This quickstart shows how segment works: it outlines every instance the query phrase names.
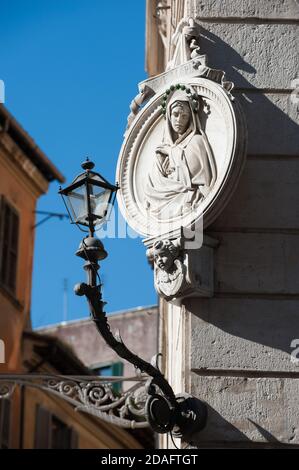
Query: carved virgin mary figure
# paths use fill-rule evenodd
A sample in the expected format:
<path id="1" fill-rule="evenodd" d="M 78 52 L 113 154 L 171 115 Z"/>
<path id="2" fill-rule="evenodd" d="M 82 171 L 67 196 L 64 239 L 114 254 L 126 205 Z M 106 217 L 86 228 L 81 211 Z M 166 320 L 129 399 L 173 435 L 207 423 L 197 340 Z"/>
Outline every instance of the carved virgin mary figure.
<path id="1" fill-rule="evenodd" d="M 198 103 L 200 98 L 183 90 L 176 90 L 168 100 L 165 110 L 166 121 L 162 143 L 156 149 L 153 166 L 149 174 L 145 189 L 147 207 L 151 214 L 158 218 L 167 219 L 184 215 L 196 207 L 204 199 L 211 189 L 216 179 L 216 169 L 212 151 L 207 138 L 201 126 L 198 111 Z"/>

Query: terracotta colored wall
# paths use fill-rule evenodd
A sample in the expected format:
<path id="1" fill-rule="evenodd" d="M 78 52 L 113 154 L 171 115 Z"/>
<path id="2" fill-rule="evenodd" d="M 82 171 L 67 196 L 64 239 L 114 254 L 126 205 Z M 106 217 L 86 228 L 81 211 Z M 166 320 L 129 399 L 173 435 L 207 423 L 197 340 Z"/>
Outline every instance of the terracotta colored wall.
<path id="1" fill-rule="evenodd" d="M 9 203 L 16 209 L 19 215 L 20 224 L 19 229 L 18 252 L 17 270 L 16 291 L 15 295 L 9 294 L 4 288 L 0 286 L 0 337 L 5 343 L 5 364 L 0 364 L 0 372 L 7 370 L 12 371 L 18 368 L 21 335 L 25 324 L 29 321 L 29 316 L 31 297 L 31 288 L 33 257 L 34 239 L 34 231 L 33 227 L 35 219 L 34 213 L 37 199 L 43 192 L 34 182 L 35 175 L 30 166 L 31 163 L 23 153 L 21 163 L 19 155 L 20 150 L 11 142 L 7 141 L 12 147 L 2 146 L 2 140 L 0 140 L 0 196 L 4 196 Z M 46 190 L 48 185 L 39 172 L 38 177 L 43 180 Z M 19 161 L 14 161 L 14 152 L 18 155 Z"/>
<path id="2" fill-rule="evenodd" d="M 27 388 L 25 395 L 24 435 L 23 448 L 29 449 L 34 448 L 36 410 L 38 405 L 42 406 L 58 418 L 67 425 L 75 430 L 78 436 L 78 448 L 108 449 L 141 448 L 139 443 L 123 429 L 102 422 L 96 418 L 91 418 L 87 415 L 76 411 L 67 403 L 63 400 L 44 393 L 38 390 Z"/>

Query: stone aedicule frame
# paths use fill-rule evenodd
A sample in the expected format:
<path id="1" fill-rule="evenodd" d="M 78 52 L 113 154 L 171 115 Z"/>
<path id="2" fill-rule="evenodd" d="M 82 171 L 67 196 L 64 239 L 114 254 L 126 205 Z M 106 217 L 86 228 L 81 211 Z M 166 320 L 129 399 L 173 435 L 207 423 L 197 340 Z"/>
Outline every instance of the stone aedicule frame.
<path id="1" fill-rule="evenodd" d="M 119 184 L 118 201 L 121 212 L 128 223 L 135 231 L 145 237 L 144 243 L 147 248 L 147 255 L 154 263 L 154 282 L 158 294 L 168 301 L 180 302 L 187 296 L 212 297 L 214 292 L 213 272 L 214 268 L 214 251 L 217 245 L 217 239 L 207 244 L 203 236 L 204 230 L 220 215 L 233 193 L 241 175 L 247 150 L 247 128 L 240 105 L 232 94 L 233 83 L 226 80 L 224 71 L 210 68 L 207 64 L 207 56 L 200 51 L 200 27 L 191 19 L 184 18 L 180 22 L 174 35 L 173 56 L 163 73 L 139 84 L 139 93 L 131 103 L 127 129 L 119 157 L 116 177 Z M 177 108 L 184 108 L 189 115 L 189 120 L 183 132 L 176 132 L 172 119 L 175 102 Z M 166 205 L 163 200 L 163 192 L 171 202 Z M 190 230 L 196 243 L 190 243 Z M 165 207 L 173 209 L 175 203 L 175 210 L 165 211 Z M 191 171 L 197 166 L 197 173 Z M 206 177 L 210 172 L 211 178 Z"/>

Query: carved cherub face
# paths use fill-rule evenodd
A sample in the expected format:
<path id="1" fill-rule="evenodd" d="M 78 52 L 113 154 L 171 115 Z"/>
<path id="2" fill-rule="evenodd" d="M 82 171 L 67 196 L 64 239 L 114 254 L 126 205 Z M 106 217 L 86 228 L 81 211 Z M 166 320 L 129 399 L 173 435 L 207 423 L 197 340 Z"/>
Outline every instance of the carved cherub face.
<path id="1" fill-rule="evenodd" d="M 169 250 L 164 250 L 164 251 L 160 253 L 155 255 L 155 261 L 157 266 L 161 269 L 166 271 L 169 270 L 173 263 L 173 260 Z"/>
<path id="2" fill-rule="evenodd" d="M 163 242 L 164 241 L 157 241 L 153 247 L 154 251 L 154 259 L 157 266 L 161 269 L 165 271 L 169 271 L 172 266 L 176 257 L 176 252 L 177 252 L 176 248 L 172 243 L 167 241 Z"/>
<path id="3" fill-rule="evenodd" d="M 189 104 L 186 102 L 180 101 L 176 101 L 171 107 L 170 115 L 172 128 L 178 135 L 182 135 L 187 130 L 190 120 L 191 116 L 191 112 Z"/>

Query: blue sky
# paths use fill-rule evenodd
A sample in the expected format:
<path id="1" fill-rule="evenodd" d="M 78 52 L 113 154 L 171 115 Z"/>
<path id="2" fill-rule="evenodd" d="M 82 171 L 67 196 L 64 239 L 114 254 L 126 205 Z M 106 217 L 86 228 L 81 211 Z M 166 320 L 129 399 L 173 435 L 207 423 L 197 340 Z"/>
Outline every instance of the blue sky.
<path id="1" fill-rule="evenodd" d="M 14 0 L 6 2 L 1 0 L 0 20 L 1 56 L 0 79 L 4 80 L 6 88 L 5 104 L 10 111 L 65 176 L 68 184 L 80 170 L 80 165 L 87 155 L 94 159 L 97 170 L 114 183 L 117 158 L 121 146 L 130 103 L 137 91 L 137 83 L 147 77 L 144 70 L 145 54 L 145 0 L 116 0 L 109 2 L 98 0 Z M 75 283 L 85 280 L 82 259 L 73 256 L 82 237 L 81 232 L 65 220 L 52 219 L 36 229 L 32 302 L 32 321 L 34 327 L 63 321 L 63 285 L 66 278 L 68 286 L 68 320 L 89 316 L 85 299 L 74 296 L 72 288 Z M 110 312 L 156 303 L 151 270 L 146 260 L 144 247 L 139 239 L 105 239 L 104 243 L 109 255 L 103 263 L 100 271 L 104 285 L 104 300 L 108 302 L 106 310 Z M 38 210 L 65 212 L 58 193 L 58 183 L 54 182 L 50 186 L 49 193 L 39 199 Z"/>

